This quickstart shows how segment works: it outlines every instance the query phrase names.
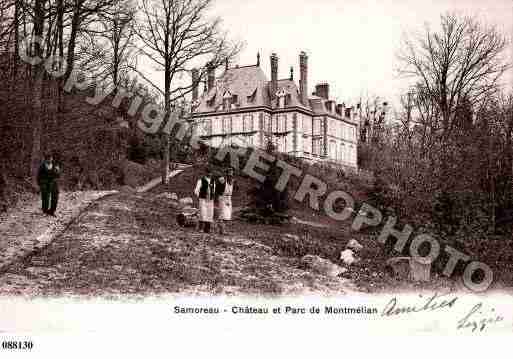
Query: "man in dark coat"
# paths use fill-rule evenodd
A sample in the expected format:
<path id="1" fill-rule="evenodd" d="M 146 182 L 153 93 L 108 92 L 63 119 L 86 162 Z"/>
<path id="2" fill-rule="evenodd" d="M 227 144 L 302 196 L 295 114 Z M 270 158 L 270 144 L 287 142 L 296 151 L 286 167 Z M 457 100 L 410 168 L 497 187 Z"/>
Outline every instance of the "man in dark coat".
<path id="1" fill-rule="evenodd" d="M 207 168 L 204 175 L 197 181 L 194 193 L 199 199 L 199 208 L 200 212 L 199 219 L 199 229 L 207 233 L 210 233 L 211 227 L 214 220 L 214 208 L 215 186 L 215 181 L 212 174 L 212 170 L 209 168 Z"/>
<path id="2" fill-rule="evenodd" d="M 57 207 L 59 192 L 57 180 L 61 171 L 60 165 L 54 160 L 54 155 L 46 155 L 40 166 L 37 177 L 37 181 L 40 189 L 42 204 L 42 209 L 43 213 L 54 216 Z"/>

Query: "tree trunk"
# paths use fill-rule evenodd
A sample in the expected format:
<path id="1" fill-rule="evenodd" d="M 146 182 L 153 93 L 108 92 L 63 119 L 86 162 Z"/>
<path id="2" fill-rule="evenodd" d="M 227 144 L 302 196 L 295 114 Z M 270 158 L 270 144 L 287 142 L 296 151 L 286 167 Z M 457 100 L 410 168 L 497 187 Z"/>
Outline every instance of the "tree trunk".
<path id="1" fill-rule="evenodd" d="M 14 26 L 14 53 L 12 78 L 15 79 L 17 78 L 18 67 L 19 49 L 19 1 L 17 0 L 14 3 L 14 20 L 13 18 Z M 16 81 L 13 81 L 13 86 L 15 86 Z"/>
<path id="2" fill-rule="evenodd" d="M 162 150 L 163 152 L 162 175 L 162 183 L 167 184 L 169 176 L 170 156 L 170 147 L 171 135 L 172 129 L 170 129 L 170 133 L 166 133 L 166 131 L 162 131 L 162 136 L 163 146 Z M 165 119 L 169 120 L 168 116 L 170 112 L 170 91 L 169 76 L 166 72 L 165 91 Z"/>
<path id="3" fill-rule="evenodd" d="M 64 58 L 64 49 L 63 36 L 64 26 L 63 22 L 64 6 L 63 0 L 57 0 L 57 22 L 58 42 L 59 57 L 62 59 Z M 59 115 L 63 110 L 63 89 L 64 83 L 62 77 L 58 79 L 58 88 L 57 111 Z"/>
<path id="4" fill-rule="evenodd" d="M 40 161 L 41 159 L 41 145 L 42 123 L 42 103 L 43 81 L 44 75 L 42 63 L 34 66 L 33 76 L 32 105 L 32 137 L 31 160 L 31 173 L 34 184 L 35 184 Z M 42 36 L 44 27 L 44 0 L 36 0 L 34 8 L 34 36 Z M 42 58 L 43 50 L 37 43 L 35 46 L 35 55 Z"/>
<path id="5" fill-rule="evenodd" d="M 75 59 L 75 52 L 76 40 L 80 24 L 80 2 L 76 1 L 74 6 L 70 37 L 68 43 L 68 49 L 66 65 L 67 65 L 65 77 L 63 78 L 68 79 L 72 71 L 73 66 Z"/>
<path id="6" fill-rule="evenodd" d="M 171 73 L 171 63 L 170 46 L 171 26 L 170 28 L 171 20 L 171 16 L 168 9 L 166 15 L 165 39 L 164 43 L 165 53 L 164 65 L 165 87 L 164 95 L 165 107 L 165 114 L 164 118 L 169 120 L 168 117 L 170 113 L 170 109 Z M 167 184 L 169 176 L 170 154 L 170 144 L 172 129 L 169 129 L 169 134 L 164 131 L 162 132 L 163 138 L 163 160 L 162 183 Z"/>

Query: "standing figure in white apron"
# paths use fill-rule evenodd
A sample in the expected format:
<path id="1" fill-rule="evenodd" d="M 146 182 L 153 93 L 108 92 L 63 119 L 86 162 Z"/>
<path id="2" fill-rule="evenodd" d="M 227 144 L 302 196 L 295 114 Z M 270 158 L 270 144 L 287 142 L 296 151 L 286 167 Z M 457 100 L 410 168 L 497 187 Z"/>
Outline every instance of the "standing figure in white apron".
<path id="1" fill-rule="evenodd" d="M 234 185 L 233 173 L 234 173 L 232 168 L 229 168 L 226 172 L 226 176 L 218 178 L 216 186 L 216 200 L 218 205 L 219 217 L 219 222 L 218 224 L 220 233 L 223 234 L 225 233 L 225 223 L 232 220 L 232 197 Z"/>
<path id="2" fill-rule="evenodd" d="M 207 168 L 205 175 L 198 180 L 195 188 L 194 193 L 199 199 L 199 207 L 200 211 L 199 224 L 199 231 L 203 230 L 205 233 L 209 233 L 214 219 L 214 206 L 215 186 L 215 182 L 212 176 L 212 172 L 210 168 Z"/>

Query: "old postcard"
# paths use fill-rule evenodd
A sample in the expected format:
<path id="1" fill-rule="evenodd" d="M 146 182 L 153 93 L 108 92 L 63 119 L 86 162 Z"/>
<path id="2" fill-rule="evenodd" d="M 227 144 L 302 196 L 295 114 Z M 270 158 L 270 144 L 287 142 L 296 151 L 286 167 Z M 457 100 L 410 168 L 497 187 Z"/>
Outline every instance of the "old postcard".
<path id="1" fill-rule="evenodd" d="M 459 356 L 476 356 L 485 346 L 454 345 L 459 338 L 492 338 L 513 332 L 513 3 L 509 0 L 482 2 L 470 0 L 320 0 L 273 1 L 195 0 L 1 0 L 0 15 L 0 355 L 61 356 L 204 356 L 222 350 L 223 356 L 262 356 L 260 349 L 268 348 L 272 356 L 382 355 L 390 350 L 395 357 L 412 352 L 391 346 L 405 335 L 427 334 L 448 342 Z M 419 355 L 427 355 L 436 345 L 408 342 Z"/>

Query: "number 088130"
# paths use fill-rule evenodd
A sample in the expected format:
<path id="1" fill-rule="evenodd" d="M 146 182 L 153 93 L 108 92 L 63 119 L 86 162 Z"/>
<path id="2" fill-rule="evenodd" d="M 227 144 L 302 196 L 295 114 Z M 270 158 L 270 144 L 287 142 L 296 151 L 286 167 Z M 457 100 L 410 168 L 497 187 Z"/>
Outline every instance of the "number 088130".
<path id="1" fill-rule="evenodd" d="M 2 341 L 1 348 L 4 350 L 31 350 L 33 347 L 33 342 L 31 341 Z"/>

